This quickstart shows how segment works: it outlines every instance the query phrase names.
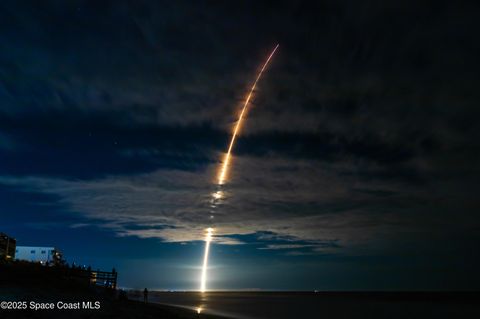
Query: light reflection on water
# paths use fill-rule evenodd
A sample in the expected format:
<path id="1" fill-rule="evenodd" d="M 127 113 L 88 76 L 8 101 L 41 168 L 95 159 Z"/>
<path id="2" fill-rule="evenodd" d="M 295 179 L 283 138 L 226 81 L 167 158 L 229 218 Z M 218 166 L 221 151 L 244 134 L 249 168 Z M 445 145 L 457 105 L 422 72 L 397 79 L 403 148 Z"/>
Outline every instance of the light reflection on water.
<path id="1" fill-rule="evenodd" d="M 480 318 L 480 308 L 476 304 L 461 304 L 445 302 L 441 298 L 436 302 L 432 301 L 430 296 L 410 300 L 403 295 L 391 295 L 383 293 L 368 294 L 364 293 L 328 292 L 321 293 L 309 292 L 207 292 L 203 293 L 197 292 L 152 292 L 149 300 L 156 303 L 181 307 L 190 310 L 201 319 L 204 314 L 209 314 L 232 318 L 245 319 L 255 318 L 259 319 L 270 318 L 280 319 L 289 318 L 335 318 L 351 318 L 370 317 L 390 319 L 397 319 L 412 318 L 412 313 L 419 314 L 418 318 Z M 141 291 L 136 294 L 130 293 L 128 298 L 140 300 L 144 297 Z"/>
<path id="2" fill-rule="evenodd" d="M 221 300 L 224 293 L 214 292 L 156 292 L 154 291 L 150 293 L 149 300 L 150 302 L 179 307 L 190 310 L 195 313 L 201 318 L 200 314 L 208 314 L 220 316 L 224 318 L 245 319 L 252 319 L 253 317 L 243 315 L 234 311 L 232 312 L 229 306 L 226 310 L 221 306 L 225 302 L 217 299 L 219 296 Z M 142 300 L 140 297 L 134 294 L 130 294 L 128 298 Z"/>

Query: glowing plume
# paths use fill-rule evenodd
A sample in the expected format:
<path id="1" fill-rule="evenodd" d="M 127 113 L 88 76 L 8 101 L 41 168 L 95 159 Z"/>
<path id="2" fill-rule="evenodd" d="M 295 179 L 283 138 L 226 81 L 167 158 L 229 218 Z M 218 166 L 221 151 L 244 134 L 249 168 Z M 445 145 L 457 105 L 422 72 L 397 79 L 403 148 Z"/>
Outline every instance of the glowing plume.
<path id="1" fill-rule="evenodd" d="M 257 84 L 270 61 L 280 44 L 277 44 L 271 53 L 262 67 L 255 80 L 248 94 L 239 117 L 234 129 L 232 137 L 224 160 L 220 170 L 220 173 L 218 179 L 218 184 L 222 185 L 225 181 L 228 169 L 231 156 L 231 152 L 233 148 L 235 141 L 243 120 L 245 113 Z"/>

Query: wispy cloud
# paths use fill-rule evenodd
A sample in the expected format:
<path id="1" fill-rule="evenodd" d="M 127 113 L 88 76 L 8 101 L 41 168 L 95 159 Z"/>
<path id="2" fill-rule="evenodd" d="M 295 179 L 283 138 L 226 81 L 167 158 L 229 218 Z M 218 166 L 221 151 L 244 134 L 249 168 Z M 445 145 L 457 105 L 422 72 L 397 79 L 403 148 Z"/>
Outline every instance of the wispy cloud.
<path id="1" fill-rule="evenodd" d="M 349 176 L 339 178 L 338 172 L 348 169 L 342 164 L 323 164 L 313 161 L 250 157 L 235 157 L 229 183 L 225 186 L 225 197 L 212 212 L 210 202 L 213 190 L 212 182 L 217 166 L 213 164 L 202 171 L 160 170 L 151 173 L 125 176 L 113 176 L 92 180 L 73 180 L 38 177 L 1 177 L 0 182 L 34 192 L 42 192 L 57 195 L 69 213 L 91 220 L 75 224 L 70 227 L 85 227 L 89 224 L 114 231 L 119 236 L 136 236 L 142 238 L 159 238 L 167 242 L 183 242 L 203 240 L 206 227 L 215 227 L 216 242 L 220 244 L 236 245 L 244 242 L 231 236 L 253 234 L 261 241 L 289 241 L 289 243 L 271 243 L 260 249 L 274 250 L 307 248 L 313 252 L 329 248 L 361 246 L 386 236 L 391 226 L 405 223 L 404 219 L 395 207 L 389 207 L 402 192 L 400 185 L 369 182 L 368 187 L 374 187 L 396 195 L 388 196 L 357 191 L 364 186 Z"/>

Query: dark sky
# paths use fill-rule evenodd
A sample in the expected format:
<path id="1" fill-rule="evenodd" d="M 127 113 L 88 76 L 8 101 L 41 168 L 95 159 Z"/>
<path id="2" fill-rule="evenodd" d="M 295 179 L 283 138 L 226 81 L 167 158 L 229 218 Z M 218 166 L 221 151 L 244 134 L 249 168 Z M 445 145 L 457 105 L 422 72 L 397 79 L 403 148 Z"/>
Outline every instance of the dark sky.
<path id="1" fill-rule="evenodd" d="M 281 45 L 258 88 L 235 149 L 231 174 L 225 189 L 226 197 L 215 213 L 215 239 L 210 258 L 210 289 L 434 289 L 479 289 L 480 198 L 479 92 L 480 54 L 478 7 L 456 1 L 348 1 L 286 2 L 180 1 L 12 1 L 0 3 L 0 230 L 16 237 L 19 245 L 59 246 L 68 261 L 120 271 L 120 286 L 166 289 L 197 289 L 210 200 L 218 168 L 245 95 L 263 61 L 277 42 Z"/>

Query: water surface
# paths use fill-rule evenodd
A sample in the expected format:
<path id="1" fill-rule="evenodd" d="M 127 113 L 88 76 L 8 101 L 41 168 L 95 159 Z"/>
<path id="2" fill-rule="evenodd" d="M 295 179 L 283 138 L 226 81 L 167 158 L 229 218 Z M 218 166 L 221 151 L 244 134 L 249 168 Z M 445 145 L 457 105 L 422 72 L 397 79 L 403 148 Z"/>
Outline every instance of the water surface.
<path id="1" fill-rule="evenodd" d="M 179 306 L 195 311 L 200 310 L 200 314 L 205 313 L 241 319 L 292 318 L 430 318 L 452 318 L 460 316 L 467 316 L 480 318 L 479 294 L 475 293 L 373 293 L 347 292 L 214 292 L 201 293 L 197 292 L 151 292 L 149 296 L 150 302 Z M 143 298 L 142 294 L 138 293 L 130 295 L 135 298 Z"/>

